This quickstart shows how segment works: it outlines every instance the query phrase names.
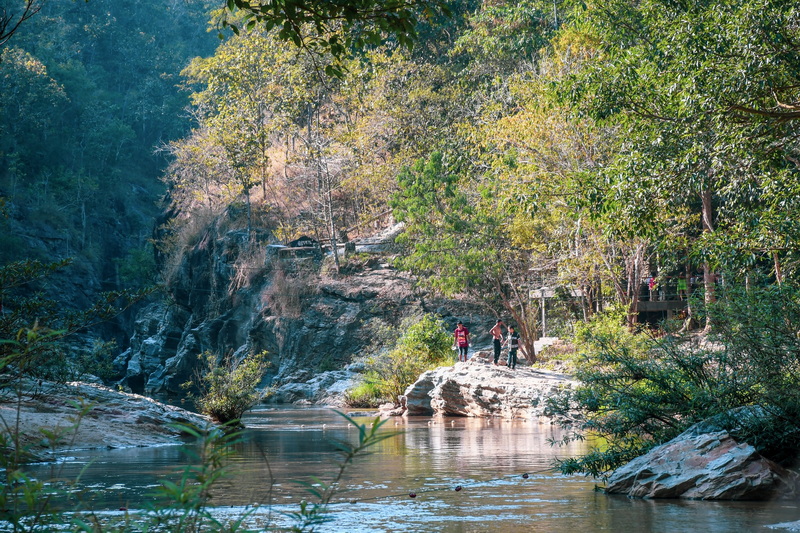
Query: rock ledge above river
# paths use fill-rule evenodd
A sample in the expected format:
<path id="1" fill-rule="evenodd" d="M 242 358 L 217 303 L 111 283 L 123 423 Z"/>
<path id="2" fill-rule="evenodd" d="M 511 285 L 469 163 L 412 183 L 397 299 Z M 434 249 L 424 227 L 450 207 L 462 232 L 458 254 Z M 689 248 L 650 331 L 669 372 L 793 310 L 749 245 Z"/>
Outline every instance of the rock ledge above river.
<path id="1" fill-rule="evenodd" d="M 489 352 L 478 352 L 466 362 L 459 362 L 451 367 L 441 367 L 422 374 L 416 383 L 408 387 L 401 401 L 402 407 L 386 414 L 461 416 L 473 417 L 530 418 L 546 417 L 546 398 L 563 388 L 575 387 L 577 383 L 569 375 L 519 364 L 514 371 L 504 366 L 491 364 Z"/>

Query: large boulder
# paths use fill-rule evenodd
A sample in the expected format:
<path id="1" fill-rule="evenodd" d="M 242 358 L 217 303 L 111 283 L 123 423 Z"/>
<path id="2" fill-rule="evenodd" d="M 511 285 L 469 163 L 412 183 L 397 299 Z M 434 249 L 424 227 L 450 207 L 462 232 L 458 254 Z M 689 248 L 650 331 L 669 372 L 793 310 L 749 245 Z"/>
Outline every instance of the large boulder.
<path id="1" fill-rule="evenodd" d="M 617 469 L 608 480 L 606 492 L 610 494 L 622 494 L 637 498 L 672 498 L 714 500 L 764 500 L 793 495 L 796 490 L 797 476 L 762 456 L 749 444 L 737 442 L 726 430 L 720 430 L 713 425 L 704 424 L 694 426 L 671 441 L 653 449 L 648 453 Z"/>
<path id="2" fill-rule="evenodd" d="M 571 387 L 576 384 L 570 377 L 556 372 L 536 369 L 526 366 L 519 366 L 514 370 L 501 366 L 495 366 L 490 363 L 488 352 L 479 352 L 467 362 L 459 362 L 451 367 L 442 367 L 422 374 L 416 382 L 407 388 L 402 402 L 406 407 L 405 415 L 429 415 L 514 418 L 533 418 L 546 416 L 545 399 L 565 387 Z"/>
<path id="3" fill-rule="evenodd" d="M 21 443 L 31 447 L 31 452 L 100 448 L 120 448 L 183 443 L 181 426 L 210 427 L 214 426 L 209 418 L 178 407 L 165 404 L 144 396 L 126 393 L 101 385 L 76 382 L 62 384 L 41 381 L 24 386 L 27 393 L 16 402 L 0 404 L 0 423 L 13 426 L 19 433 Z M 47 432 L 64 435 L 62 439 L 52 442 Z"/>

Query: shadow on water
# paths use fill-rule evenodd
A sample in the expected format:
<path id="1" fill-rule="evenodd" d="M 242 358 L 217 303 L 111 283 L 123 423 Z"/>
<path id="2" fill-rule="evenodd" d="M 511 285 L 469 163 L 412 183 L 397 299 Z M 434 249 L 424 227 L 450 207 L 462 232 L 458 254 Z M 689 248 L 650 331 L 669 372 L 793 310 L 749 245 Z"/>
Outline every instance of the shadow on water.
<path id="1" fill-rule="evenodd" d="M 646 532 L 702 531 L 706 533 L 767 530 L 762 526 L 800 519 L 796 502 L 710 502 L 633 500 L 622 497 L 610 497 L 594 490 L 595 482 L 590 478 L 559 475 L 551 469 L 555 458 L 584 453 L 583 442 L 568 448 L 551 448 L 547 439 L 560 436 L 554 426 L 518 420 L 413 417 L 390 419 L 382 428 L 400 433 L 379 443 L 351 466 L 330 508 L 336 520 L 316 531 L 341 532 L 439 532 L 452 533 L 538 531 L 549 532 L 627 531 Z M 247 431 L 231 457 L 230 474 L 217 486 L 212 503 L 220 515 L 237 515 L 257 504 L 261 508 L 253 516 L 269 516 L 273 521 L 280 511 L 296 511 L 299 500 L 311 498 L 298 481 L 310 481 L 314 475 L 328 482 L 334 474 L 339 457 L 332 440 L 356 441 L 357 430 L 331 409 L 263 408 L 246 415 Z M 89 464 L 81 478 L 93 509 L 140 508 L 154 502 L 151 493 L 162 477 L 174 476 L 188 461 L 179 446 L 78 452 L 65 464 L 61 476 L 73 479 Z M 355 416 L 359 423 L 371 423 L 372 416 Z M 46 476 L 48 467 L 38 467 L 37 475 Z"/>

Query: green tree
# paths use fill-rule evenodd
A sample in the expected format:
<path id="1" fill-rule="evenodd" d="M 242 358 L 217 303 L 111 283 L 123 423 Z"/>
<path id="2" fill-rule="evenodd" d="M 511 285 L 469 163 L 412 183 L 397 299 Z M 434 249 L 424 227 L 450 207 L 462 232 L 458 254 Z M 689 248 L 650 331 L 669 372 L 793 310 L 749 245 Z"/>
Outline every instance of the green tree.
<path id="1" fill-rule="evenodd" d="M 241 11 L 242 20 L 223 18 L 223 25 L 231 24 L 236 32 L 241 25 L 251 29 L 260 22 L 268 32 L 276 28 L 279 39 L 293 43 L 297 46 L 329 52 L 335 58 L 343 57 L 353 50 L 362 49 L 370 45 L 378 45 L 389 35 L 400 44 L 410 48 L 417 38 L 417 24 L 421 17 L 432 18 L 440 14 L 448 15 L 450 11 L 447 2 L 440 0 L 331 0 L 322 1 L 281 0 L 264 3 L 253 3 L 246 0 L 227 0 L 227 8 L 232 12 Z M 341 69 L 333 64 L 327 64 L 325 70 L 327 75 L 342 75 Z"/>
<path id="2" fill-rule="evenodd" d="M 178 179 L 177 184 L 192 191 L 189 198 L 199 198 L 201 202 L 210 201 L 217 191 L 235 191 L 244 197 L 248 210 L 248 230 L 252 228 L 251 207 L 251 191 L 260 184 L 262 201 L 279 207 L 287 200 L 275 180 L 275 171 L 272 167 L 272 157 L 283 159 L 279 146 L 284 146 L 296 139 L 303 124 L 309 122 L 308 109 L 313 103 L 317 84 L 312 76 L 313 68 L 300 51 L 286 47 L 272 35 L 253 31 L 233 38 L 219 47 L 214 55 L 208 58 L 195 58 L 183 73 L 189 83 L 198 88 L 191 96 L 201 128 L 195 131 L 193 139 L 174 144 L 173 153 L 181 158 L 171 166 L 171 175 Z"/>
<path id="3" fill-rule="evenodd" d="M 490 183 L 476 191 L 469 189 L 446 169 L 442 154 L 435 151 L 427 161 L 419 160 L 413 167 L 404 169 L 398 177 L 399 190 L 390 203 L 395 219 L 405 223 L 405 229 L 396 241 L 407 247 L 407 253 L 396 260 L 398 266 L 421 276 L 424 284 L 444 294 L 470 296 L 497 313 L 499 307 L 511 315 L 522 336 L 522 345 L 529 360 L 535 361 L 533 343 L 538 337 L 536 329 L 536 313 L 532 311 L 527 289 L 528 277 L 528 255 L 524 249 L 513 245 L 509 231 L 514 212 L 495 209 L 493 191 Z"/>
<path id="4" fill-rule="evenodd" d="M 798 56 L 794 40 L 797 34 L 794 6 L 768 0 L 710 1 L 686 3 L 653 0 L 644 2 L 611 1 L 601 7 L 589 6 L 575 25 L 598 42 L 596 59 L 561 87 L 581 111 L 618 126 L 623 141 L 618 156 L 599 174 L 609 184 L 602 198 L 606 209 L 613 210 L 640 234 L 670 244 L 663 218 L 656 216 L 659 212 L 688 210 L 696 215 L 697 228 L 686 241 L 688 260 L 704 267 L 706 301 L 713 299 L 715 272 L 722 268 L 730 279 L 743 279 L 761 264 L 768 263 L 778 283 L 785 277 L 786 264 L 795 265 L 798 231 L 785 215 L 796 210 L 798 174 L 795 138 L 797 123 L 776 116 L 789 111 L 796 98 Z"/>
<path id="5" fill-rule="evenodd" d="M 601 444 L 585 456 L 566 460 L 560 465 L 563 471 L 569 473 L 581 472 L 601 477 L 653 447 L 675 437 L 693 424 L 705 420 L 729 431 L 737 438 L 752 445 L 764 456 L 784 464 L 793 461 L 800 446 L 800 399 L 798 395 L 797 338 L 793 324 L 799 309 L 797 288 L 774 287 L 735 291 L 704 309 L 714 318 L 713 345 L 702 347 L 688 338 L 673 336 L 654 338 L 625 328 L 620 313 L 600 315 L 577 331 L 578 356 L 576 376 L 583 384 L 574 391 L 566 391 L 550 405 L 553 413 L 565 415 L 571 432 L 565 440 L 595 436 Z M 576 406 L 581 416 L 572 418 Z"/>
<path id="6" fill-rule="evenodd" d="M 266 352 L 247 356 L 237 361 L 231 356 L 220 359 L 216 354 L 205 352 L 199 356 L 204 366 L 199 372 L 195 381 L 183 384 L 184 388 L 197 388 L 198 392 L 195 397 L 195 402 L 200 411 L 210 416 L 216 421 L 224 424 L 235 423 L 240 420 L 243 414 L 261 400 L 263 393 L 257 389 L 269 364 Z"/>

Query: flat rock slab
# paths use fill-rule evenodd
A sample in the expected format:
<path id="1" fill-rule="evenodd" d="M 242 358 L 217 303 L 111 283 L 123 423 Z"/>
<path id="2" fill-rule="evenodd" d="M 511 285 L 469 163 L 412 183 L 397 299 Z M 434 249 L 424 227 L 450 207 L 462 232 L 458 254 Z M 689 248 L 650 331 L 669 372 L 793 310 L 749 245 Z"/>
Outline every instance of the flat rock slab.
<path id="1" fill-rule="evenodd" d="M 76 449 L 141 447 L 182 443 L 181 433 L 173 424 L 192 424 L 198 427 L 210 426 L 210 421 L 205 417 L 178 407 L 167 405 L 147 397 L 118 391 L 107 387 L 91 384 L 74 382 L 61 385 L 45 383 L 37 387 L 34 395 L 28 395 L 19 403 L 14 402 L 0 403 L 0 422 L 9 427 L 18 427 L 22 444 L 31 447 L 32 452 L 49 450 L 60 452 Z M 92 408 L 77 422 L 78 408 L 74 407 L 74 402 L 82 402 Z M 42 430 L 62 432 L 64 437 L 55 442 L 49 442 Z"/>
<path id="2" fill-rule="evenodd" d="M 789 522 L 770 525 L 766 526 L 768 529 L 779 530 L 798 532 L 800 532 L 800 521 L 796 521 L 794 522 Z"/>

